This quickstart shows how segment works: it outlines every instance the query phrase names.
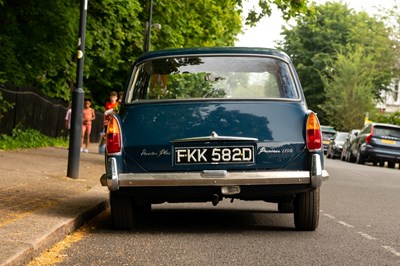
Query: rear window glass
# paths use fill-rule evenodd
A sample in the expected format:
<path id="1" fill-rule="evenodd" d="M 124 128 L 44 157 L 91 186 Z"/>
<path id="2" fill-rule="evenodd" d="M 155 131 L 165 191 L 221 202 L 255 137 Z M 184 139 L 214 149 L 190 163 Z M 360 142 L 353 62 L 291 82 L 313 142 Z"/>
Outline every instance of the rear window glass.
<path id="1" fill-rule="evenodd" d="M 336 138 L 338 141 L 345 141 L 345 140 L 348 135 L 348 133 L 337 133 Z"/>
<path id="2" fill-rule="evenodd" d="M 374 127 L 373 135 L 378 136 L 384 136 L 395 137 L 400 138 L 400 128 L 382 127 Z"/>
<path id="3" fill-rule="evenodd" d="M 336 134 L 333 132 L 322 132 L 322 136 L 324 140 L 326 140 L 331 138 Z"/>
<path id="4" fill-rule="evenodd" d="M 258 98 L 275 98 L 298 99 L 299 97 L 289 66 L 283 61 L 273 58 L 258 57 L 208 56 L 200 57 L 196 56 L 191 57 L 165 58 L 147 61 L 136 67 L 132 82 L 131 82 L 126 95 L 127 103 L 135 101 L 146 100 L 186 99 L 201 98 L 221 99 Z"/>

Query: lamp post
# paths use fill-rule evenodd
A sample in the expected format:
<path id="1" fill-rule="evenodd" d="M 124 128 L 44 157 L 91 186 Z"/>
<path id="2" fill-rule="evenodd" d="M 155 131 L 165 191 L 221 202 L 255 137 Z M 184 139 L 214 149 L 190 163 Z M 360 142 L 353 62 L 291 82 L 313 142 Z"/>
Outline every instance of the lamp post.
<path id="1" fill-rule="evenodd" d="M 78 44 L 77 53 L 77 64 L 76 83 L 76 87 L 73 91 L 72 98 L 72 105 L 70 138 L 69 143 L 68 166 L 67 172 L 67 176 L 72 178 L 77 179 L 79 175 L 80 147 L 82 131 L 83 108 L 84 96 L 84 92 L 82 88 L 83 80 L 84 53 L 85 43 L 87 8 L 88 0 L 81 0 L 80 24 Z"/>
<path id="2" fill-rule="evenodd" d="M 152 18 L 153 4 L 153 0 L 150 0 L 149 15 L 149 20 L 150 21 L 146 22 L 145 31 L 145 44 L 144 51 L 146 52 L 150 51 L 151 41 L 151 36 Z"/>

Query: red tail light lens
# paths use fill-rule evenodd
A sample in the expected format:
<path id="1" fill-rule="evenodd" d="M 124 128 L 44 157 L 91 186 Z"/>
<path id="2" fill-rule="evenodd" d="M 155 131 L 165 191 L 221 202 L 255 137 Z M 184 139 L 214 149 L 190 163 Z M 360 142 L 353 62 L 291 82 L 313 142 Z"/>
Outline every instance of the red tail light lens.
<path id="1" fill-rule="evenodd" d="M 316 150 L 321 149 L 322 145 L 322 137 L 320 125 L 319 121 L 315 113 L 311 112 L 313 113 L 310 113 L 307 119 L 306 128 L 306 144 L 308 149 L 311 150 Z"/>
<path id="2" fill-rule="evenodd" d="M 370 134 L 367 135 L 365 140 L 367 144 L 371 143 L 372 136 L 374 131 L 374 127 L 372 125 Z"/>
<path id="3" fill-rule="evenodd" d="M 368 145 L 371 141 L 372 137 L 372 133 L 371 133 L 367 135 L 365 140 Z"/>
<path id="4" fill-rule="evenodd" d="M 106 139 L 106 150 L 108 154 L 117 153 L 121 152 L 122 145 L 121 144 L 121 131 L 119 123 L 116 117 L 112 116 L 109 121 L 107 128 Z"/>

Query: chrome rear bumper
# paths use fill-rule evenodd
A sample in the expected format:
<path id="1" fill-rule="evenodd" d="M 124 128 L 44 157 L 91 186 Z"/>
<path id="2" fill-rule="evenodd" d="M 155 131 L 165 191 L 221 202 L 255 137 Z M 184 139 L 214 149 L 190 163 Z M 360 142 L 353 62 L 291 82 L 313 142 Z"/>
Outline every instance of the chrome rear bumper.
<path id="1" fill-rule="evenodd" d="M 138 173 L 118 174 L 116 160 L 115 158 L 108 158 L 108 172 L 101 177 L 100 181 L 103 186 L 108 186 L 110 191 L 115 191 L 122 187 L 151 187 L 160 186 L 164 187 L 173 186 L 227 186 L 250 185 L 281 185 L 304 184 L 310 184 L 310 186 L 316 188 L 321 186 L 322 181 L 328 179 L 329 175 L 327 171 L 322 169 L 320 156 L 315 154 L 312 158 L 312 171 L 263 171 L 229 172 L 225 170 L 207 170 L 200 172 L 182 172 L 160 173 Z"/>

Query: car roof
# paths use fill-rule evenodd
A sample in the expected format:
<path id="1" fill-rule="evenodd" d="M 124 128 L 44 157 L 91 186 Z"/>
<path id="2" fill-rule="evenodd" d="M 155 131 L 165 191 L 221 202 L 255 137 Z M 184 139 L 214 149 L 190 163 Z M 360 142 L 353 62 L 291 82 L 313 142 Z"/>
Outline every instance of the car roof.
<path id="1" fill-rule="evenodd" d="M 370 124 L 375 127 L 376 126 L 383 127 L 387 127 L 400 128 L 400 126 L 398 125 L 383 123 L 379 123 L 374 122 L 370 123 Z"/>
<path id="2" fill-rule="evenodd" d="M 209 47 L 187 48 L 181 48 L 169 49 L 153 51 L 145 53 L 139 57 L 136 61 L 137 63 L 143 61 L 154 58 L 161 57 L 179 56 L 194 55 L 207 55 L 218 54 L 233 55 L 231 54 L 240 55 L 265 55 L 277 57 L 285 61 L 291 61 L 287 54 L 281 51 L 274 49 L 270 48 L 242 47 L 232 47 L 228 46 L 226 47 Z"/>
<path id="3" fill-rule="evenodd" d="M 335 127 L 330 126 L 326 126 L 322 125 L 319 127 L 321 127 L 321 131 L 325 132 L 329 132 L 334 133 L 337 131 L 333 128 Z"/>

